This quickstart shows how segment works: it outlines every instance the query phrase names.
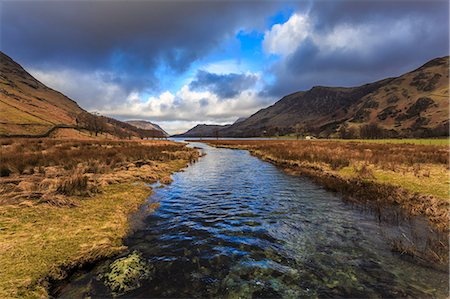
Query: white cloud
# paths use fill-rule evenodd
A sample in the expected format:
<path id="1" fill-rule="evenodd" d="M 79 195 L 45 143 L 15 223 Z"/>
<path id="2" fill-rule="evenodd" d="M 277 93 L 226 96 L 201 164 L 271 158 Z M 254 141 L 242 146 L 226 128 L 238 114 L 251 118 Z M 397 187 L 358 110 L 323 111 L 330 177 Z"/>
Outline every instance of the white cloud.
<path id="1" fill-rule="evenodd" d="M 84 73 L 72 70 L 41 70 L 33 69 L 29 72 L 43 83 L 54 89 L 62 92 L 77 102 L 83 108 L 89 111 L 96 111 L 102 114 L 124 120 L 129 119 L 143 119 L 157 123 L 170 133 L 181 133 L 199 123 L 221 124 L 232 123 L 239 117 L 246 117 L 273 102 L 274 99 L 263 98 L 258 95 L 258 89 L 252 89 L 244 91 L 232 98 L 223 99 L 210 91 L 194 91 L 189 88 L 189 84 L 184 85 L 176 92 L 165 91 L 157 96 L 146 96 L 142 93 L 134 91 L 128 92 L 113 82 L 104 82 L 104 73 Z M 259 73 L 254 74 L 261 81 Z"/>
<path id="2" fill-rule="evenodd" d="M 289 19 L 289 20 L 282 24 L 276 24 L 269 30 L 265 32 L 263 43 L 263 48 L 267 53 L 284 55 L 288 55 L 294 52 L 302 41 L 310 35 L 311 25 L 307 15 L 293 14 Z"/>
<path id="3" fill-rule="evenodd" d="M 314 25 L 308 15 L 302 15 L 295 13 L 283 24 L 274 24 L 271 29 L 265 32 L 263 43 L 263 47 L 266 52 L 272 54 L 278 54 L 285 57 L 295 52 L 302 44 L 305 39 L 310 39 L 318 49 L 321 55 L 326 55 L 338 52 L 353 52 L 359 55 L 365 55 L 372 54 L 378 47 L 388 44 L 409 41 L 413 40 L 419 23 L 422 28 L 427 26 L 421 22 L 406 18 L 384 23 L 380 22 L 374 23 L 353 24 L 353 25 L 345 23 L 339 24 L 327 32 L 315 32 Z"/>
<path id="4" fill-rule="evenodd" d="M 204 65 L 199 69 L 206 71 L 210 73 L 220 74 L 239 73 L 243 73 L 248 71 L 249 67 L 246 63 L 237 61 L 238 60 L 230 59 L 228 60 L 224 60 L 218 61 Z"/>
<path id="5" fill-rule="evenodd" d="M 335 27 L 331 31 L 326 34 L 318 34 L 312 33 L 312 38 L 314 42 L 319 48 L 321 52 L 329 53 L 336 51 L 349 51 L 364 55 L 376 50 L 381 46 L 387 44 L 397 44 L 400 40 L 404 42 L 414 38 L 414 34 L 415 28 L 409 19 L 401 19 L 394 22 L 382 23 L 371 23 L 355 25 L 351 26 L 347 24 L 342 24 Z"/>
<path id="6" fill-rule="evenodd" d="M 188 85 L 186 85 L 174 94 L 167 91 L 161 94 L 157 97 L 150 97 L 145 100 L 139 102 L 134 99 L 136 95 L 131 95 L 121 104 L 111 109 L 101 109 L 100 113 L 107 115 L 117 115 L 123 118 L 138 118 L 151 120 L 161 124 L 166 129 L 171 133 L 179 133 L 185 131 L 193 126 L 193 124 L 204 123 L 212 123 L 219 124 L 232 123 L 239 117 L 246 117 L 254 113 L 268 104 L 269 100 L 260 98 L 257 91 L 253 90 L 243 92 L 234 98 L 226 99 L 221 99 L 215 94 L 208 91 L 199 92 L 190 90 Z"/>
<path id="7" fill-rule="evenodd" d="M 77 102 L 81 107 L 87 110 L 91 110 L 98 109 L 98 105 L 114 106 L 118 102 L 128 97 L 130 95 L 119 85 L 112 82 L 105 82 L 103 79 L 107 74 L 103 72 L 95 72 L 87 73 L 70 69 L 62 70 L 48 70 L 30 69 L 29 72 L 41 82 L 49 87 L 61 92 Z"/>

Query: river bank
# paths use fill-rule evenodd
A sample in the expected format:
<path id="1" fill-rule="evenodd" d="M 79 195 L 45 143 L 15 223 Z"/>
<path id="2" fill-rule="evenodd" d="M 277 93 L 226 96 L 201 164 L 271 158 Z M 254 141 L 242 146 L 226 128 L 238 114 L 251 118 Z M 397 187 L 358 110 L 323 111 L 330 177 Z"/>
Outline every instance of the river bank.
<path id="1" fill-rule="evenodd" d="M 347 143 L 328 141 L 284 141 L 220 140 L 209 140 L 203 142 L 216 147 L 248 150 L 251 154 L 280 167 L 293 174 L 307 176 L 329 189 L 340 193 L 350 200 L 367 203 L 379 210 L 389 205 L 398 206 L 411 216 L 424 216 L 428 221 L 433 232 L 426 250 L 419 250 L 407 240 L 400 239 L 392 245 L 392 250 L 425 260 L 444 264 L 448 263 L 448 190 L 449 186 L 448 175 L 448 148 L 444 146 L 432 146 L 405 144 L 376 144 L 352 142 Z"/>
<path id="2" fill-rule="evenodd" d="M 92 263 L 100 259 L 116 255 L 124 250 L 123 240 L 129 229 L 129 217 L 143 205 L 152 190 L 145 183 L 161 182 L 170 184 L 170 176 L 198 158 L 198 152 L 179 143 L 164 141 L 97 141 L 34 139 L 30 140 L 12 139 L 5 139 L 0 141 L 0 262 L 2 266 L 0 270 L 0 297 L 5 298 L 19 297 L 47 297 L 48 281 L 63 279 L 69 271 L 82 265 Z"/>

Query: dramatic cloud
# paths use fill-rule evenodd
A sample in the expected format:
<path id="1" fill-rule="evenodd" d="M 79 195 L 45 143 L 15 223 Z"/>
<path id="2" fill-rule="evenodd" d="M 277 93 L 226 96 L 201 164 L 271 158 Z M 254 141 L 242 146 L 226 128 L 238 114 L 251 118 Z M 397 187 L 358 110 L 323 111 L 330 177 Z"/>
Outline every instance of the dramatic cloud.
<path id="1" fill-rule="evenodd" d="M 129 92 L 124 87 L 113 79 L 115 75 L 114 73 L 77 71 L 72 69 L 59 70 L 51 70 L 29 69 L 29 72 L 39 79 L 43 83 L 59 91 L 63 91 L 67 95 L 76 100 L 81 107 L 90 111 L 95 111 L 107 107 L 113 107 L 123 102 L 129 96 Z"/>
<path id="2" fill-rule="evenodd" d="M 240 1 L 236 2 L 216 1 L 5 1 L 1 2 L 0 48 L 47 85 L 61 91 L 78 102 L 82 107 L 122 119 L 143 118 L 159 122 L 170 131 L 187 129 L 195 123 L 229 123 L 241 116 L 248 116 L 291 92 L 308 89 L 315 85 L 352 86 L 400 74 L 419 66 L 432 58 L 449 54 L 448 1 L 432 0 L 365 1 L 357 0 L 313 1 Z"/>
<path id="3" fill-rule="evenodd" d="M 279 54 L 286 55 L 290 54 L 295 51 L 298 46 L 310 33 L 309 31 L 311 30 L 309 20 L 307 16 L 298 15 L 294 13 L 286 23 L 282 24 L 277 24 L 272 27 L 270 31 L 266 31 L 263 43 L 264 48 L 268 53 L 275 54 Z"/>
<path id="4" fill-rule="evenodd" d="M 266 90 L 267 94 L 278 96 L 304 89 L 308 89 L 315 85 L 349 86 L 361 84 L 391 76 L 398 75 L 417 67 L 435 57 L 448 55 L 448 3 L 435 1 L 427 2 L 416 1 L 412 3 L 407 1 L 375 3 L 369 2 L 340 1 L 329 5 L 322 2 L 312 8 L 307 16 L 303 16 L 300 27 L 304 29 L 297 39 L 286 39 L 284 32 L 293 32 L 292 25 L 299 22 L 300 15 L 293 14 L 289 20 L 282 24 L 273 26 L 265 35 L 268 43 L 275 45 L 264 49 L 269 53 L 278 53 L 286 55 L 271 67 L 275 80 Z M 340 14 L 333 12 L 331 8 L 339 10 Z"/>
<path id="5" fill-rule="evenodd" d="M 199 70 L 196 75 L 196 77 L 189 85 L 190 89 L 195 90 L 209 90 L 217 95 L 222 98 L 231 98 L 239 95 L 242 91 L 247 90 L 254 86 L 258 80 L 258 76 L 251 74 L 237 74 L 233 73 L 227 74 L 217 74 L 211 73 L 201 70 Z"/>
<path id="6" fill-rule="evenodd" d="M 214 123 L 221 124 L 232 123 L 239 117 L 247 117 L 270 103 L 271 99 L 265 98 L 261 98 L 256 91 L 246 91 L 236 95 L 235 97 L 224 99 L 215 94 L 208 91 L 204 91 L 200 92 L 191 90 L 189 86 L 185 85 L 177 93 L 165 92 L 156 97 L 150 97 L 143 101 L 140 100 L 141 96 L 138 94 L 132 94 L 120 105 L 106 109 L 99 110 L 100 113 L 114 116 L 122 119 L 141 118 L 154 120 L 165 125 L 167 120 L 176 120 L 176 126 L 164 126 L 164 128 L 173 133 L 182 131 L 190 127 L 194 123 Z"/>
<path id="7" fill-rule="evenodd" d="M 168 1 L 79 1 L 8 1 L 2 3 L 2 50 L 9 54 L 25 65 L 35 68 L 55 69 L 60 67 L 88 71 L 116 71 L 115 75 L 120 84 L 129 89 L 158 88 L 158 81 L 155 74 L 158 68 L 163 68 L 176 73 L 184 72 L 195 61 L 208 53 L 229 35 L 233 35 L 239 28 L 263 26 L 265 16 L 276 5 L 269 3 L 260 3 L 256 5 L 249 3 L 236 3 L 232 5 L 228 3 L 215 1 L 208 2 Z"/>

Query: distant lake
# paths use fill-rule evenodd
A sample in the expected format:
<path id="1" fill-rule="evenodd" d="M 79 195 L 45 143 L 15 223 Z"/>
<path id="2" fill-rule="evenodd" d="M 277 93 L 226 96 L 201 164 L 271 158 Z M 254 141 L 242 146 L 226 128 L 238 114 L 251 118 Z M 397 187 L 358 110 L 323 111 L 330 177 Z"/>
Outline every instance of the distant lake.
<path id="1" fill-rule="evenodd" d="M 269 297 L 301 298 L 306 297 L 446 297 L 448 293 L 448 273 L 419 265 L 412 261 L 404 259 L 390 250 L 389 237 L 393 234 L 403 233 L 408 235 L 408 223 L 379 222 L 376 215 L 356 206 L 346 203 L 338 196 L 305 178 L 287 174 L 273 165 L 252 157 L 247 151 L 216 148 L 195 142 L 189 145 L 201 148 L 207 155 L 183 171 L 173 175 L 174 181 L 171 185 L 155 189 L 148 201 L 161 203 L 159 209 L 146 217 L 143 224 L 125 241 L 131 251 L 138 250 L 154 269 L 153 274 L 138 287 L 122 296 L 137 298 L 162 297 L 230 297 L 234 298 Z M 103 268 L 101 264 L 90 271 L 74 276 L 62 290 L 59 296 L 70 298 L 83 295 L 90 295 L 94 297 L 107 297 L 111 295 L 99 277 Z"/>

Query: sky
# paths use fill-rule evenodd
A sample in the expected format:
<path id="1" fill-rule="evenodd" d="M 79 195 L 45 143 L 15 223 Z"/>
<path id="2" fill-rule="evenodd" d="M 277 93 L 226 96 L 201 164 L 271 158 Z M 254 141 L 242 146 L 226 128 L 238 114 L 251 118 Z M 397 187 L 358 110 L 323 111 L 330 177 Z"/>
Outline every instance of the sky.
<path id="1" fill-rule="evenodd" d="M 426 0 L 422 1 L 344 1 L 193 1 L 11 1 L 0 0 L 0 50 L 10 56 L 40 81 L 72 98 L 84 109 L 123 120 L 140 119 L 156 122 L 170 133 L 180 133 L 199 123 L 216 124 L 233 123 L 238 117 L 246 117 L 274 103 L 285 95 L 319 85 L 334 86 L 355 86 L 411 71 L 433 58 L 449 55 L 449 1 Z"/>

